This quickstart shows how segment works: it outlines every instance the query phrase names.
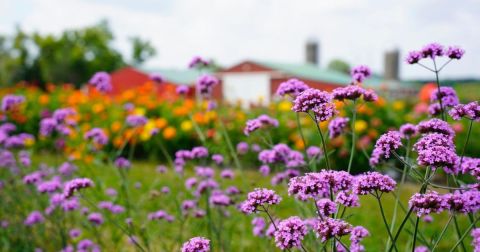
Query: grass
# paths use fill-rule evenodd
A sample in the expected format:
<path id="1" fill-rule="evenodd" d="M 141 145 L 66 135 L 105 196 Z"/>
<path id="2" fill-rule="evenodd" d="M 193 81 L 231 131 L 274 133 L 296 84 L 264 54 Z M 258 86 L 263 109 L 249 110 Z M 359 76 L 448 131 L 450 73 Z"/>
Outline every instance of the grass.
<path id="1" fill-rule="evenodd" d="M 155 171 L 155 163 L 135 162 L 128 175 L 129 182 L 127 188 L 132 207 L 131 214 L 135 236 L 145 244 L 149 244 L 150 251 L 179 251 L 181 244 L 193 236 L 209 236 L 207 218 L 200 219 L 188 218 L 183 224 L 178 210 L 182 200 L 194 198 L 185 188 L 184 179 L 194 173 L 188 168 L 183 178 L 170 170 L 165 175 Z M 245 216 L 232 206 L 227 208 L 230 217 L 223 217 L 219 209 L 211 209 L 214 226 L 209 238 L 213 240 L 214 251 L 219 251 L 219 242 L 221 239 L 224 251 L 277 251 L 272 240 L 253 236 L 251 221 L 254 216 Z M 275 217 L 286 218 L 292 215 L 298 215 L 303 218 L 310 218 L 314 216 L 313 203 L 301 203 L 286 195 L 286 185 L 271 186 L 270 181 L 271 177 L 264 177 L 255 171 L 249 170 L 242 173 L 237 170 L 235 180 L 224 180 L 221 184 L 222 190 L 234 184 L 245 193 L 258 187 L 265 187 L 273 189 L 283 197 L 281 204 L 270 208 Z M 66 230 L 80 227 L 83 231 L 82 238 L 88 238 L 100 244 L 106 251 L 135 251 L 135 247 L 127 239 L 107 218 L 105 224 L 93 229 L 84 216 L 78 212 L 63 214 L 47 217 L 51 219 L 61 218 Z M 22 243 L 28 242 L 47 251 L 59 251 L 61 240 L 60 227 L 48 224 L 32 229 L 20 226 L 5 239 L 6 235 L 0 231 L 0 250 L 5 251 L 25 251 L 28 246 Z M 362 196 L 360 208 L 348 209 L 346 213 L 347 219 L 352 225 L 364 225 L 371 233 L 363 242 L 368 251 L 382 251 L 385 247 L 388 236 L 382 221 L 378 204 L 372 196 Z M 104 193 L 107 188 L 113 187 L 121 194 L 120 178 L 115 168 L 104 164 L 97 163 L 88 165 L 79 165 L 78 175 L 92 178 L 97 185 L 93 188 L 85 191 L 84 196 L 94 203 L 104 200 L 112 200 Z M 5 201 L 5 207 L 12 203 L 13 208 L 1 207 L 0 219 L 12 217 L 10 223 L 21 222 L 30 210 L 43 209 L 47 205 L 46 196 L 38 196 L 32 191 L 14 198 L 9 198 L 0 191 L 0 195 Z M 434 215 L 434 222 L 428 223 L 421 221 L 419 231 L 426 237 L 437 237 L 449 217 L 445 214 Z M 147 214 L 159 210 L 165 210 L 176 218 L 172 224 L 162 221 L 147 221 Z M 448 251 L 457 240 L 452 224 L 439 245 L 437 251 Z M 412 240 L 409 233 L 413 232 L 413 223 L 407 223 L 404 234 L 399 237 L 399 252 L 411 246 Z M 393 210 L 394 198 L 391 194 L 385 194 L 382 199 L 388 222 L 390 222 Z M 321 243 L 311 232 L 305 239 L 305 247 L 310 251 L 320 251 Z M 409 197 L 418 190 L 418 186 L 408 183 L 402 192 L 401 201 L 406 206 Z M 124 226 L 126 213 L 118 215 L 104 214 Z M 461 230 L 465 230 L 469 223 L 467 217 L 459 216 Z M 396 228 L 405 215 L 400 208 Z M 171 190 L 169 194 L 162 194 L 161 189 L 167 185 Z M 245 198 L 244 193 L 236 199 L 237 203 Z M 52 164 L 59 162 L 47 156 Z M 46 157 L 35 156 L 36 162 Z M 420 237 L 416 244 L 429 241 L 424 241 Z M 29 208 L 28 210 L 20 208 L 20 204 Z M 200 202 L 200 206 L 204 209 L 204 202 Z M 259 213 L 261 217 L 266 217 L 263 213 Z M 343 238 L 344 242 L 348 243 L 347 238 Z M 466 245 L 470 247 L 468 238 Z M 121 199 L 118 203 L 123 205 Z"/>

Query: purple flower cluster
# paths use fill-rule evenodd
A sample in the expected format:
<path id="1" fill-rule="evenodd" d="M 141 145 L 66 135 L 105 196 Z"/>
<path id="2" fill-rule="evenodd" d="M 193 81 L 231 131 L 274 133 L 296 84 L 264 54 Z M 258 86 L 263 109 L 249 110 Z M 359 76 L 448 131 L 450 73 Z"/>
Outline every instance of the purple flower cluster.
<path id="1" fill-rule="evenodd" d="M 12 110 L 17 107 L 25 101 L 25 97 L 20 95 L 14 95 L 8 94 L 10 95 L 6 95 L 2 98 L 1 109 L 2 111 L 6 112 Z"/>
<path id="2" fill-rule="evenodd" d="M 87 188 L 91 187 L 94 185 L 92 181 L 90 179 L 86 178 L 75 178 L 65 183 L 63 193 L 63 197 L 66 199 L 72 197 L 76 191 Z"/>
<path id="3" fill-rule="evenodd" d="M 149 75 L 150 80 L 155 81 L 153 82 L 159 83 L 159 84 L 164 82 L 164 78 L 159 74 L 157 73 L 153 73 Z"/>
<path id="4" fill-rule="evenodd" d="M 463 158 L 462 163 L 458 162 L 457 167 L 458 165 L 457 169 L 461 170 L 461 172 L 465 174 L 468 173 L 473 176 L 478 180 L 480 180 L 480 158 L 464 157 Z"/>
<path id="5" fill-rule="evenodd" d="M 276 95 L 283 96 L 288 95 L 292 97 L 293 98 L 297 97 L 298 95 L 309 88 L 305 83 L 297 79 L 293 78 L 281 83 L 276 91 Z"/>
<path id="6" fill-rule="evenodd" d="M 186 85 L 179 85 L 176 89 L 176 93 L 179 95 L 184 95 L 188 94 L 189 90 L 189 87 Z"/>
<path id="7" fill-rule="evenodd" d="M 440 146 L 431 146 L 427 148 L 418 152 L 417 161 L 419 165 L 427 166 L 431 166 L 433 169 L 442 168 L 444 169 L 444 171 L 450 174 L 456 174 L 459 172 L 457 164 L 459 158 L 456 153 L 455 150 L 450 147 Z"/>
<path id="8" fill-rule="evenodd" d="M 440 87 L 440 91 L 436 88 L 431 94 L 430 101 L 433 102 L 437 102 L 441 100 L 442 101 L 442 105 L 448 107 L 452 107 L 459 104 L 459 99 L 457 95 L 455 90 L 451 87 Z"/>
<path id="9" fill-rule="evenodd" d="M 370 165 L 375 166 L 379 163 L 381 158 L 386 158 L 387 160 L 390 156 L 392 151 L 393 151 L 397 149 L 401 146 L 402 146 L 401 137 L 402 136 L 400 132 L 396 131 L 390 131 L 380 136 L 375 145 L 375 147 L 370 158 Z"/>
<path id="10" fill-rule="evenodd" d="M 131 127 L 139 127 L 145 125 L 147 122 L 147 118 L 141 115 L 128 115 L 126 119 L 126 124 Z"/>
<path id="11" fill-rule="evenodd" d="M 129 169 L 131 166 L 131 162 L 127 159 L 123 157 L 119 157 L 115 159 L 114 163 L 115 167 L 119 168 L 120 169 Z"/>
<path id="12" fill-rule="evenodd" d="M 332 96 L 328 93 L 327 92 L 312 88 L 309 88 L 301 93 L 295 98 L 292 110 L 296 112 L 306 112 L 306 113 L 312 110 L 322 104 L 331 103 L 332 99 Z"/>
<path id="13" fill-rule="evenodd" d="M 261 151 L 258 155 L 258 159 L 264 164 L 275 164 L 282 163 L 288 168 L 292 168 L 301 166 L 305 165 L 305 162 L 303 154 L 297 151 L 291 149 L 288 145 L 284 144 L 276 144 L 273 148 L 269 150 L 265 150 Z"/>
<path id="14" fill-rule="evenodd" d="M 353 186 L 353 192 L 359 195 L 373 194 L 373 193 L 378 191 L 383 193 L 384 192 L 390 192 L 395 189 L 396 183 L 392 178 L 387 175 L 384 175 L 377 172 L 367 172 L 367 173 L 360 175 L 355 178 L 355 182 Z"/>
<path id="15" fill-rule="evenodd" d="M 472 245 L 474 248 L 474 252 L 480 252 L 480 228 L 476 228 L 471 231 L 471 235 L 473 239 L 472 240 Z"/>
<path id="16" fill-rule="evenodd" d="M 455 133 L 449 124 L 441 119 L 440 119 L 435 118 L 420 122 L 417 126 L 418 131 L 423 134 L 430 133 L 438 133 L 443 134 L 447 136 L 452 137 L 456 134 Z"/>
<path id="17" fill-rule="evenodd" d="M 162 210 L 158 210 L 158 211 L 151 213 L 148 214 L 148 219 L 152 221 L 155 220 L 164 220 L 168 222 L 172 222 L 174 221 L 174 217 L 171 215 Z"/>
<path id="18" fill-rule="evenodd" d="M 319 238 L 321 238 L 321 242 L 325 242 L 330 239 L 335 237 L 339 238 L 342 236 L 348 235 L 352 232 L 352 228 L 351 224 L 339 219 L 335 219 L 327 217 L 317 223 L 314 230 Z"/>
<path id="19" fill-rule="evenodd" d="M 90 84 L 100 92 L 103 93 L 110 92 L 112 89 L 111 79 L 110 75 L 106 72 L 96 72 L 89 81 Z"/>
<path id="20" fill-rule="evenodd" d="M 196 86 L 200 95 L 209 98 L 213 90 L 214 86 L 218 85 L 219 84 L 219 80 L 215 77 L 211 75 L 205 75 L 207 74 L 200 76 L 198 80 L 197 81 Z"/>
<path id="21" fill-rule="evenodd" d="M 269 116 L 264 114 L 254 119 L 250 120 L 247 121 L 244 130 L 244 134 L 248 136 L 250 134 L 258 129 L 270 127 L 278 127 L 278 120 L 275 119 L 270 117 Z"/>
<path id="22" fill-rule="evenodd" d="M 76 116 L 76 111 L 71 108 L 62 108 L 54 111 L 52 117 L 48 117 L 41 120 L 40 125 L 40 134 L 43 136 L 48 136 L 55 131 L 62 135 L 70 135 L 71 131 L 70 127 L 76 124 L 72 117 Z"/>
<path id="23" fill-rule="evenodd" d="M 365 251 L 364 246 L 359 243 L 366 237 L 370 235 L 369 231 L 365 228 L 361 226 L 357 226 L 352 228 L 350 236 L 351 245 L 350 246 L 350 251 L 353 252 L 358 252 Z"/>
<path id="24" fill-rule="evenodd" d="M 417 63 L 422 59 L 429 58 L 434 60 L 438 57 L 446 56 L 451 59 L 461 59 L 466 51 L 458 47 L 454 46 L 450 46 L 447 51 L 442 45 L 436 43 L 432 43 L 425 46 L 419 51 L 415 51 L 409 52 L 408 57 L 407 55 L 406 62 L 409 64 L 413 64 Z"/>
<path id="25" fill-rule="evenodd" d="M 275 191 L 264 188 L 256 188 L 255 190 L 249 193 L 248 192 L 247 199 L 241 204 L 240 208 L 243 213 L 249 214 L 254 213 L 256 212 L 258 207 L 261 206 L 265 207 L 265 205 L 275 205 L 280 203 L 281 199 L 275 192 Z"/>
<path id="26" fill-rule="evenodd" d="M 364 65 L 360 65 L 355 67 L 351 70 L 351 75 L 354 81 L 355 80 L 357 82 L 362 82 L 366 79 L 370 77 L 372 73 L 369 67 Z"/>
<path id="27" fill-rule="evenodd" d="M 325 198 L 324 198 L 317 200 L 316 203 L 318 211 L 318 215 L 325 217 L 326 217 L 337 212 L 337 206 L 334 202 L 329 199 Z"/>
<path id="28" fill-rule="evenodd" d="M 349 120 L 349 118 L 343 117 L 338 117 L 332 120 L 331 120 L 328 126 L 329 133 L 329 137 L 332 139 L 337 137 L 341 135 L 346 127 L 347 127 Z"/>
<path id="29" fill-rule="evenodd" d="M 192 58 L 188 65 L 189 68 L 195 68 L 204 67 L 209 65 L 209 63 L 208 61 L 204 59 L 199 56 L 196 56 Z"/>
<path id="30" fill-rule="evenodd" d="M 480 121 L 480 105 L 478 101 L 474 101 L 467 104 L 459 104 L 455 106 L 449 111 L 449 115 L 455 120 L 459 120 L 463 117 L 467 118 L 467 119 L 476 121 Z"/>
<path id="31" fill-rule="evenodd" d="M 430 191 L 424 194 L 417 193 L 412 196 L 409 201 L 409 205 L 416 213 L 420 217 L 424 215 L 427 215 L 431 213 L 439 213 L 448 208 L 448 206 L 444 198 L 435 191 Z"/>
<path id="32" fill-rule="evenodd" d="M 106 145 L 108 142 L 108 137 L 102 129 L 98 128 L 92 128 L 92 129 L 88 131 L 84 134 L 84 138 L 87 140 L 92 140 L 94 144 L 99 145 Z"/>
<path id="33" fill-rule="evenodd" d="M 92 223 L 93 225 L 97 226 L 103 224 L 104 221 L 103 216 L 101 213 L 99 213 L 93 212 L 95 213 L 90 213 L 87 217 L 88 221 Z"/>
<path id="34" fill-rule="evenodd" d="M 293 177 L 295 178 L 290 179 L 288 186 L 288 191 L 289 195 L 295 195 L 298 199 L 303 200 L 311 198 L 326 197 L 330 195 L 330 192 L 336 193 L 340 191 L 348 191 L 352 188 L 353 182 L 353 178 L 348 172 L 342 171 L 323 170 L 317 173 L 308 173 L 303 176 Z"/>
<path id="35" fill-rule="evenodd" d="M 190 240 L 183 244 L 181 251 L 184 252 L 209 252 L 210 250 L 210 240 L 207 239 L 202 237 L 193 237 L 195 238 L 191 238 Z"/>
<path id="36" fill-rule="evenodd" d="M 289 249 L 294 247 L 299 248 L 301 247 L 301 243 L 304 237 L 307 233 L 307 229 L 304 223 L 298 216 L 293 216 L 279 222 L 277 226 L 278 228 L 274 233 L 275 240 L 276 246 L 282 250 Z"/>
<path id="37" fill-rule="evenodd" d="M 306 149 L 307 157 L 310 159 L 317 158 L 322 154 L 322 150 L 319 147 L 315 146 L 310 146 Z"/>
<path id="38" fill-rule="evenodd" d="M 410 138 L 416 136 L 418 132 L 417 129 L 417 127 L 413 124 L 409 123 L 405 123 L 407 124 L 403 124 L 399 129 L 399 133 L 400 132 L 403 138 Z"/>
<path id="39" fill-rule="evenodd" d="M 34 211 L 30 213 L 24 221 L 24 225 L 27 226 L 32 226 L 36 224 L 44 222 L 45 219 L 41 213 L 42 212 L 36 211 Z"/>

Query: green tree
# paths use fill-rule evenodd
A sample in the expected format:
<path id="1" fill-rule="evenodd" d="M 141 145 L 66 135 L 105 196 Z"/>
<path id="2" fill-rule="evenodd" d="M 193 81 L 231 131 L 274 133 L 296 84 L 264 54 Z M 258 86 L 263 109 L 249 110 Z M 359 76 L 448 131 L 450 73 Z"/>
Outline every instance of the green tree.
<path id="1" fill-rule="evenodd" d="M 131 36 L 130 41 L 132 44 L 132 64 L 136 66 L 140 65 L 149 59 L 156 55 L 156 49 L 151 45 L 150 41 L 144 40 L 139 37 L 132 37 Z"/>
<path id="2" fill-rule="evenodd" d="M 348 74 L 350 74 L 350 66 L 347 62 L 340 59 L 334 59 L 330 61 L 327 67 L 329 70 L 333 70 Z"/>

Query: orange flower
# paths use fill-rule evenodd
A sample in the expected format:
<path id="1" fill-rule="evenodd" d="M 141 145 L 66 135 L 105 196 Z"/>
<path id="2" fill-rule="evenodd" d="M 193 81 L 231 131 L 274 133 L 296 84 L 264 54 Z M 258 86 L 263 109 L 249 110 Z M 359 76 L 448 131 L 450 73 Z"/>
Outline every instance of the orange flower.
<path id="1" fill-rule="evenodd" d="M 39 103 L 42 105 L 44 105 L 48 104 L 49 100 L 49 96 L 47 94 L 44 94 L 40 95 L 39 99 Z"/>
<path id="2" fill-rule="evenodd" d="M 170 126 L 168 126 L 163 132 L 163 137 L 167 140 L 173 139 L 176 135 L 176 129 L 174 127 Z"/>
<path id="3" fill-rule="evenodd" d="M 121 129 L 122 125 L 122 123 L 118 121 L 114 121 L 116 122 L 112 123 L 111 128 L 112 132 L 117 132 Z"/>
<path id="4" fill-rule="evenodd" d="M 166 127 L 168 123 L 166 119 L 162 118 L 159 118 L 155 120 L 155 124 L 156 128 L 161 129 L 162 129 Z"/>

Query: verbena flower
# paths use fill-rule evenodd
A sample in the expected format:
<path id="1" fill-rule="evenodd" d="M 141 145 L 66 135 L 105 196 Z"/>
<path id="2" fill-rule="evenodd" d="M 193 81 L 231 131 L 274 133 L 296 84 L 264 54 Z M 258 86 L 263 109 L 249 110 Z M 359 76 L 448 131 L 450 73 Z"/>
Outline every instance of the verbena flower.
<path id="1" fill-rule="evenodd" d="M 440 96 L 442 101 L 442 105 L 448 107 L 452 107 L 458 104 L 459 104 L 459 99 L 457 95 L 455 90 L 451 87 L 440 87 L 440 91 L 436 88 L 431 94 L 430 101 L 432 102 L 436 102 L 440 101 Z"/>
<path id="2" fill-rule="evenodd" d="M 435 146 L 418 152 L 417 161 L 419 165 L 430 166 L 434 169 L 443 168 L 446 173 L 452 174 L 456 174 L 460 171 L 456 168 L 458 168 L 456 164 L 457 164 L 459 158 L 455 152 L 455 151 L 450 148 L 442 146 Z"/>
<path id="3" fill-rule="evenodd" d="M 86 178 L 75 178 L 65 183 L 63 193 L 63 197 L 65 198 L 69 198 L 73 196 L 75 192 L 80 190 L 86 188 L 92 187 L 94 185 L 92 181 L 90 179 Z"/>
<path id="4" fill-rule="evenodd" d="M 412 196 L 409 201 L 409 205 L 413 210 L 419 217 L 433 213 L 439 213 L 448 208 L 447 203 L 444 198 L 435 191 L 430 191 L 424 194 L 417 193 Z"/>
<path id="5" fill-rule="evenodd" d="M 445 53 L 444 47 L 441 45 L 437 43 L 432 43 L 427 45 L 422 48 L 421 53 L 423 58 L 428 58 L 435 59 L 436 57 L 440 57 L 444 55 Z"/>
<path id="6" fill-rule="evenodd" d="M 244 142 L 241 142 L 237 144 L 236 149 L 237 153 L 241 155 L 243 155 L 247 153 L 249 149 L 249 147 L 248 143 Z"/>
<path id="7" fill-rule="evenodd" d="M 12 110 L 17 107 L 24 102 L 25 102 L 25 97 L 21 95 L 15 95 L 7 94 L 9 95 L 5 95 L 2 99 L 1 110 L 5 112 L 8 111 Z"/>
<path id="8" fill-rule="evenodd" d="M 321 104 L 328 103 L 330 103 L 332 99 L 331 95 L 327 92 L 312 88 L 306 90 L 301 93 L 295 98 L 292 110 L 296 112 L 308 112 L 312 110 Z"/>
<path id="9" fill-rule="evenodd" d="M 332 139 L 337 137 L 341 135 L 344 131 L 344 130 L 347 126 L 349 121 L 349 118 L 343 117 L 338 117 L 332 120 L 331 120 L 328 126 L 329 133 L 329 137 Z"/>
<path id="10" fill-rule="evenodd" d="M 148 219 L 152 221 L 155 220 L 164 220 L 168 222 L 173 222 L 175 218 L 171 215 L 170 215 L 166 212 L 162 210 L 158 210 L 158 211 L 151 213 L 148 214 Z"/>
<path id="11" fill-rule="evenodd" d="M 43 223 L 45 219 L 41 213 L 42 212 L 36 211 L 34 211 L 30 213 L 24 221 L 24 225 L 27 226 L 31 226 L 39 223 Z"/>
<path id="12" fill-rule="evenodd" d="M 204 67 L 209 65 L 209 63 L 208 61 L 204 59 L 199 56 L 194 56 L 191 60 L 188 65 L 189 68 L 193 68 Z"/>
<path id="13" fill-rule="evenodd" d="M 291 168 L 297 167 L 305 165 L 305 162 L 303 154 L 297 151 L 291 149 L 288 145 L 284 144 L 277 144 L 270 150 L 262 150 L 258 155 L 258 159 L 264 164 L 272 164 L 283 163 L 286 167 Z"/>
<path id="14" fill-rule="evenodd" d="M 334 237 L 340 238 L 342 236 L 350 234 L 352 230 L 352 226 L 348 223 L 344 221 L 339 219 L 335 219 L 327 217 L 322 220 L 318 222 L 314 230 L 317 235 L 317 237 L 321 238 L 321 241 L 324 242 Z"/>
<path id="15" fill-rule="evenodd" d="M 370 159 L 370 163 L 373 167 L 374 166 L 378 164 L 381 158 L 389 158 L 391 154 L 391 152 L 397 149 L 401 146 L 403 145 L 401 141 L 401 136 L 400 132 L 396 131 L 390 131 L 380 136 L 376 143 Z"/>
<path id="16" fill-rule="evenodd" d="M 336 197 L 335 202 L 342 205 L 346 207 L 356 207 L 360 206 L 359 198 L 356 194 L 342 191 L 338 193 Z"/>
<path id="17" fill-rule="evenodd" d="M 96 226 L 103 224 L 104 221 L 103 216 L 101 213 L 97 213 L 93 212 L 95 213 L 90 213 L 87 218 L 89 222 L 90 222 L 94 225 L 98 225 Z"/>
<path id="18" fill-rule="evenodd" d="M 463 117 L 464 117 L 468 119 L 476 121 L 480 121 L 480 105 L 477 100 L 464 105 L 460 104 L 456 106 L 449 111 L 449 113 L 452 117 L 455 120 L 459 120 Z"/>
<path id="19" fill-rule="evenodd" d="M 350 239 L 351 242 L 350 247 L 350 251 L 353 252 L 358 252 L 365 251 L 364 246 L 359 243 L 366 237 L 370 235 L 370 234 L 367 229 L 361 226 L 355 226 L 357 227 L 353 227 L 351 232 Z"/>
<path id="20" fill-rule="evenodd" d="M 106 145 L 108 142 L 108 137 L 104 131 L 102 129 L 98 128 L 92 128 L 92 129 L 88 131 L 84 134 L 84 138 L 87 140 L 92 140 L 95 144 L 100 145 Z"/>
<path id="21" fill-rule="evenodd" d="M 255 217 L 252 221 L 253 229 L 253 235 L 256 236 L 260 237 L 264 236 L 265 229 L 266 227 L 266 223 L 264 219 L 264 218 L 259 217 Z"/>
<path id="22" fill-rule="evenodd" d="M 110 92 L 112 89 L 111 79 L 110 75 L 106 72 L 98 72 L 94 74 L 89 81 L 90 84 L 96 89 L 100 92 L 104 93 L 106 92 Z"/>
<path id="23" fill-rule="evenodd" d="M 474 248 L 474 252 L 480 252 L 480 228 L 476 228 L 471 231 L 471 236 L 473 237 L 472 241 L 472 245 Z"/>
<path id="24" fill-rule="evenodd" d="M 428 133 L 438 133 L 443 134 L 447 136 L 452 137 L 456 134 L 455 133 L 449 124 L 441 119 L 440 119 L 435 118 L 420 122 L 417 126 L 418 131 L 423 134 Z"/>
<path id="25" fill-rule="evenodd" d="M 364 195 L 373 193 L 377 191 L 382 192 L 390 192 L 395 189 L 396 183 L 392 178 L 387 175 L 384 175 L 377 172 L 368 172 L 364 174 L 360 175 L 355 178 L 355 182 L 353 185 L 353 192 L 360 195 Z"/>
<path id="26" fill-rule="evenodd" d="M 214 192 L 210 197 L 209 201 L 211 205 L 218 206 L 228 206 L 233 204 L 233 202 L 231 198 L 227 195 L 221 192 Z"/>
<path id="27" fill-rule="evenodd" d="M 460 159 L 459 162 L 457 164 L 458 169 L 463 173 L 465 174 L 468 173 L 475 177 L 476 177 L 477 180 L 480 180 L 480 158 L 464 157 L 463 157 L 461 165 L 460 163 Z"/>
<path id="28" fill-rule="evenodd" d="M 199 158 L 204 158 L 208 157 L 209 153 L 207 148 L 202 146 L 196 146 L 198 147 L 193 147 L 191 151 L 192 158 L 201 159 Z"/>
<path id="29" fill-rule="evenodd" d="M 164 78 L 158 73 L 153 73 L 149 75 L 150 80 L 151 80 L 157 83 L 162 83 L 164 82 Z"/>
<path id="30" fill-rule="evenodd" d="M 293 78 L 281 83 L 276 91 L 276 94 L 282 96 L 288 95 L 294 98 L 304 91 L 308 89 L 310 87 L 303 82 L 297 79 Z"/>
<path id="31" fill-rule="evenodd" d="M 455 146 L 453 142 L 453 139 L 442 134 L 438 133 L 429 133 L 431 134 L 426 134 L 424 135 L 414 144 L 413 149 L 419 152 L 422 151 L 429 149 L 436 146 L 440 146 L 448 148 L 454 150 Z"/>
<path id="32" fill-rule="evenodd" d="M 450 46 L 447 51 L 446 54 L 450 59 L 456 59 L 458 60 L 462 58 L 465 53 L 465 50 L 459 47 L 455 46 Z"/>
<path id="33" fill-rule="evenodd" d="M 476 213 L 480 208 L 480 192 L 476 190 L 468 190 L 470 191 L 461 192 L 457 191 L 453 193 L 446 194 L 443 196 L 445 200 L 447 205 L 447 209 L 455 213 L 461 213 L 465 214 L 470 213 Z"/>
<path id="34" fill-rule="evenodd" d="M 255 131 L 262 128 L 274 127 L 278 127 L 278 120 L 272 118 L 267 115 L 260 115 L 260 116 L 254 119 L 248 120 L 244 129 L 244 134 L 248 136 L 249 135 Z"/>
<path id="35" fill-rule="evenodd" d="M 428 252 L 431 251 L 427 248 L 429 247 L 424 246 L 417 246 L 416 248 L 415 246 L 414 252 Z"/>
<path id="36" fill-rule="evenodd" d="M 256 188 L 255 190 L 249 193 L 248 192 L 247 198 L 241 205 L 240 207 L 241 211 L 247 214 L 255 213 L 257 211 L 258 207 L 262 206 L 265 207 L 265 205 L 275 205 L 280 203 L 281 199 L 275 192 L 275 191 L 264 188 Z"/>
<path id="37" fill-rule="evenodd" d="M 212 159 L 217 165 L 221 165 L 223 163 L 224 159 L 223 155 L 219 154 L 213 154 L 211 158 L 212 158 Z"/>
<path id="38" fill-rule="evenodd" d="M 199 94 L 203 96 L 204 97 L 210 97 L 214 87 L 219 84 L 219 80 L 215 77 L 214 76 L 205 74 L 199 77 L 196 84 Z"/>
<path id="39" fill-rule="evenodd" d="M 355 100 L 359 98 L 365 93 L 365 89 L 357 85 L 353 84 L 343 87 L 335 88 L 332 92 L 333 99 L 340 101 L 347 100 Z"/>
<path id="40" fill-rule="evenodd" d="M 188 241 L 184 243 L 181 250 L 183 251 L 181 252 L 209 252 L 210 250 L 210 240 L 207 239 L 202 237 L 196 237 L 192 238 Z"/>
<path id="41" fill-rule="evenodd" d="M 119 157 L 115 159 L 114 164 L 117 168 L 122 169 L 127 169 L 131 168 L 131 162 L 127 159 L 123 157 Z"/>
<path id="42" fill-rule="evenodd" d="M 336 114 L 338 113 L 336 109 L 335 110 L 335 105 L 332 103 L 324 103 L 320 104 L 311 110 L 314 112 L 315 118 L 317 122 L 322 122 L 327 121 L 331 118 Z"/>
<path id="43" fill-rule="evenodd" d="M 317 156 L 317 158 L 322 154 L 322 150 L 319 147 L 315 146 L 309 146 L 306 151 L 307 155 L 309 159 L 316 158 Z"/>
<path id="44" fill-rule="evenodd" d="M 317 213 L 320 215 L 324 217 L 326 217 L 337 212 L 337 206 L 334 202 L 329 199 L 324 198 L 316 201 L 316 204 L 319 212 Z"/>
<path id="45" fill-rule="evenodd" d="M 179 95 L 184 95 L 188 94 L 189 90 L 189 87 L 185 85 L 179 85 L 176 89 L 176 93 Z"/>
<path id="46" fill-rule="evenodd" d="M 324 197 L 329 196 L 331 192 L 335 193 L 341 191 L 347 191 L 351 189 L 353 182 L 353 178 L 348 172 L 342 171 L 323 170 L 317 173 L 308 173 L 303 176 L 295 177 L 290 180 L 288 190 L 289 195 L 295 195 L 298 199 L 303 200 L 310 198 Z"/>
<path id="47" fill-rule="evenodd" d="M 422 58 L 422 53 L 417 51 L 412 51 L 408 53 L 408 55 L 405 60 L 408 64 L 414 64 L 419 62 Z"/>
<path id="48" fill-rule="evenodd" d="M 410 138 L 416 136 L 417 132 L 418 134 L 417 127 L 413 124 L 409 123 L 405 123 L 407 124 L 403 124 L 399 129 L 399 133 L 400 132 L 403 138 Z"/>
<path id="49" fill-rule="evenodd" d="M 139 115 L 129 115 L 128 117 L 127 115 L 126 121 L 127 125 L 131 127 L 135 127 L 144 126 L 147 122 L 147 118 L 143 116 Z"/>
<path id="50" fill-rule="evenodd" d="M 355 67 L 351 70 L 351 76 L 354 80 L 358 82 L 362 82 L 367 78 L 371 76 L 371 71 L 369 67 L 364 65 L 360 65 Z"/>
<path id="51" fill-rule="evenodd" d="M 307 229 L 304 223 L 298 216 L 293 216 L 279 222 L 277 226 L 278 228 L 274 234 L 276 246 L 282 250 L 289 249 L 295 247 L 297 248 L 301 247 L 302 240 L 307 233 Z"/>

